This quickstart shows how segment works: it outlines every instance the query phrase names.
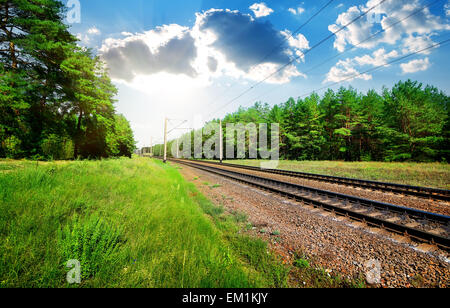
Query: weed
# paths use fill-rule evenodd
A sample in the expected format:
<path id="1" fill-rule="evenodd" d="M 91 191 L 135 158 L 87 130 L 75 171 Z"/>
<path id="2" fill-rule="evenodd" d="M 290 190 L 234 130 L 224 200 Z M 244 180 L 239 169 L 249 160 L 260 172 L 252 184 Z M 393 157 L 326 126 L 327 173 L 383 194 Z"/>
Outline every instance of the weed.
<path id="1" fill-rule="evenodd" d="M 302 269 L 309 268 L 310 268 L 310 265 L 308 261 L 304 259 L 296 259 L 294 262 L 294 266 L 295 266 Z"/>
<path id="2" fill-rule="evenodd" d="M 235 222 L 238 223 L 245 223 L 248 219 L 248 215 L 245 213 L 238 211 L 234 211 L 230 214 L 232 214 Z"/>
<path id="3" fill-rule="evenodd" d="M 119 247 L 122 242 L 121 237 L 121 231 L 111 227 L 95 215 L 87 219 L 75 218 L 71 226 L 66 226 L 59 234 L 59 252 L 64 260 L 79 260 L 81 264 L 82 279 L 86 279 L 94 276 L 102 266 L 108 266 L 108 263 L 111 262 L 114 255 L 118 251 Z"/>
<path id="4" fill-rule="evenodd" d="M 418 274 L 411 278 L 411 285 L 415 288 L 420 288 L 424 287 L 424 278 L 419 274 Z"/>

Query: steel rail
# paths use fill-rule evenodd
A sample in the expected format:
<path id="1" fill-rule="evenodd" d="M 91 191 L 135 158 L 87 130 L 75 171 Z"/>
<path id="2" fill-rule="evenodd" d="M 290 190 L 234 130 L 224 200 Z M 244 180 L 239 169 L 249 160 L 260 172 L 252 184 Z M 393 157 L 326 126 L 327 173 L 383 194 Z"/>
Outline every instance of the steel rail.
<path id="1" fill-rule="evenodd" d="M 414 196 L 419 197 L 436 199 L 446 201 L 450 201 L 450 190 L 439 189 L 426 187 L 412 186 L 408 185 L 384 182 L 365 180 L 358 179 L 317 174 L 277 169 L 266 169 L 258 167 L 226 163 L 220 163 L 216 162 L 195 160 L 197 162 L 205 163 L 215 165 L 222 165 L 226 167 L 230 167 L 251 170 L 260 172 L 276 174 L 293 177 L 307 179 L 344 185 L 364 188 Z M 189 162 L 194 160 L 185 160 Z"/>
<path id="2" fill-rule="evenodd" d="M 404 214 L 418 218 L 449 225 L 450 217 L 442 215 L 394 205 L 342 194 L 331 192 L 267 178 L 264 178 L 244 173 L 221 169 L 215 167 L 202 165 L 191 161 L 171 159 L 171 161 L 212 173 L 253 186 L 299 201 L 327 210 L 340 215 L 394 232 L 399 234 L 406 235 L 420 241 L 430 243 L 438 246 L 446 251 L 450 251 L 450 239 L 442 236 L 385 220 L 346 208 L 331 204 L 314 198 L 310 196 L 301 195 L 280 189 L 280 187 L 292 188 L 292 189 L 311 192 L 318 196 L 325 196 L 332 199 L 344 200 L 346 202 L 354 202 L 367 207 L 390 211 L 395 213 Z"/>

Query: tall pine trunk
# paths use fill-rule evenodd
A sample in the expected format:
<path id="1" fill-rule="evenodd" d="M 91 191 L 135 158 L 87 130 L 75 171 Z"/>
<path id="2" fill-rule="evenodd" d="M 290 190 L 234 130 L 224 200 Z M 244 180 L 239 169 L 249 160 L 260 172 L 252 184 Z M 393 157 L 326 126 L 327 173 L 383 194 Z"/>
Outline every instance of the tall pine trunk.
<path id="1" fill-rule="evenodd" d="M 80 141 L 81 137 L 81 125 L 83 114 L 83 110 L 80 110 L 79 116 L 78 116 L 76 132 L 75 137 L 74 156 L 75 159 L 77 159 L 79 154 Z"/>

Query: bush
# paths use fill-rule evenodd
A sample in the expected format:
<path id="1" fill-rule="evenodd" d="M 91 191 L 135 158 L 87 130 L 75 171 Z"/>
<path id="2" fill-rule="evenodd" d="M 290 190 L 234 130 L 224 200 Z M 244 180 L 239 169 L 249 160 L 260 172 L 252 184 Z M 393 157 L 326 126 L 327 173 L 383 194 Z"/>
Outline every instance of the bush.
<path id="1" fill-rule="evenodd" d="M 2 147 L 6 157 L 9 158 L 18 158 L 22 154 L 21 147 L 22 142 L 19 138 L 13 135 L 7 138 L 2 142 L 1 147 Z"/>
<path id="2" fill-rule="evenodd" d="M 59 160 L 65 160 L 74 158 L 74 146 L 73 141 L 67 138 L 59 136 L 54 134 L 50 134 L 47 138 L 43 140 L 41 144 L 41 148 L 43 155 L 50 159 Z"/>

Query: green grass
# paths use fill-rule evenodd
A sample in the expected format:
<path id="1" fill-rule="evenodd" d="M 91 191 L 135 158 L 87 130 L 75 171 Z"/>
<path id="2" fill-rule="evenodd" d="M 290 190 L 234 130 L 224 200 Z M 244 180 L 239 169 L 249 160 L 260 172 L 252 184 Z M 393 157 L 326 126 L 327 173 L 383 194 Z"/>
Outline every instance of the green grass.
<path id="1" fill-rule="evenodd" d="M 138 158 L 131 160 L 127 159 L 96 161 L 55 162 L 41 163 L 22 161 L 2 161 L 0 165 L 5 172 L 0 173 L 0 287 L 154 287 L 225 288 L 313 286 L 352 287 L 356 284 L 340 280 L 313 268 L 301 268 L 284 264 L 281 258 L 270 251 L 266 242 L 247 235 L 245 231 L 252 230 L 246 214 L 238 212 L 226 213 L 223 207 L 217 206 L 200 194 L 192 183 L 187 183 L 176 168 L 154 160 Z M 80 260 L 82 281 L 80 285 L 70 285 L 66 282 L 67 260 Z M 306 280 L 307 285 L 297 283 Z"/>
<path id="2" fill-rule="evenodd" d="M 240 227 L 233 215 L 226 215 L 222 208 L 215 206 L 195 189 L 194 185 L 186 182 L 174 167 L 146 159 L 121 159 L 103 161 L 55 163 L 2 162 L 3 170 L 12 170 L 8 172 L 0 172 L 0 287 L 69 287 L 65 279 L 68 269 L 64 266 L 69 259 L 80 259 L 82 267 L 82 287 L 286 287 L 289 269 L 267 250 L 267 243 L 241 234 Z"/>
<path id="3" fill-rule="evenodd" d="M 278 168 L 283 169 L 311 173 L 337 176 L 389 182 L 412 185 L 450 189 L 450 165 L 445 163 L 395 163 L 373 162 L 352 162 L 330 161 L 280 161 Z M 235 160 L 228 163 L 240 164 L 254 166 L 260 166 L 261 161 L 255 160 Z"/>

